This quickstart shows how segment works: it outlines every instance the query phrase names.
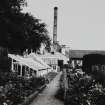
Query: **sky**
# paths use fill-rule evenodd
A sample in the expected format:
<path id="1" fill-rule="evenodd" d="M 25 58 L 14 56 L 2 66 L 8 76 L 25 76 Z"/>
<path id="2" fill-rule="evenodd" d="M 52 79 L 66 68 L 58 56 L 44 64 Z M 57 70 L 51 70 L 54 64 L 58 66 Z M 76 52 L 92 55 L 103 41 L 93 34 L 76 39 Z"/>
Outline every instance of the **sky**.
<path id="1" fill-rule="evenodd" d="M 54 11 L 54 7 L 57 6 L 58 8 L 58 14 L 57 39 L 60 43 L 61 44 L 69 46 L 71 49 L 90 50 L 105 50 L 105 0 L 27 0 L 28 6 L 24 8 L 24 11 L 27 12 L 31 13 L 34 17 L 41 19 L 41 21 L 47 24 L 47 26 L 46 28 L 48 29 L 49 35 L 52 39 L 53 36 L 53 31 Z"/>

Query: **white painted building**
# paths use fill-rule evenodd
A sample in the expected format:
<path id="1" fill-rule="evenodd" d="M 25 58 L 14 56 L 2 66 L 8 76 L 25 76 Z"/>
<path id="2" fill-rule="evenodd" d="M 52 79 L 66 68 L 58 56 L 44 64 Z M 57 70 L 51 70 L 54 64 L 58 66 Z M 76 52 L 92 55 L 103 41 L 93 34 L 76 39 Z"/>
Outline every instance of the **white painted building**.
<path id="1" fill-rule="evenodd" d="M 11 68 L 12 72 L 17 72 L 18 76 L 30 77 L 35 76 L 35 77 L 44 76 L 49 72 L 51 71 L 51 67 L 50 67 L 42 61 L 41 62 L 39 58 L 39 61 L 37 57 L 37 61 L 34 55 L 34 58 L 33 55 L 30 55 L 25 57 L 17 55 L 12 54 L 8 54 L 8 56 L 11 60 Z"/>
<path id="2" fill-rule="evenodd" d="M 68 58 L 64 55 L 58 52 L 54 52 L 53 54 L 49 53 L 47 53 L 43 55 L 38 55 L 40 58 L 50 66 L 54 69 L 52 70 L 56 72 L 59 71 L 58 60 L 63 60 L 65 65 L 66 64 L 67 64 L 69 59 L 70 58 Z"/>

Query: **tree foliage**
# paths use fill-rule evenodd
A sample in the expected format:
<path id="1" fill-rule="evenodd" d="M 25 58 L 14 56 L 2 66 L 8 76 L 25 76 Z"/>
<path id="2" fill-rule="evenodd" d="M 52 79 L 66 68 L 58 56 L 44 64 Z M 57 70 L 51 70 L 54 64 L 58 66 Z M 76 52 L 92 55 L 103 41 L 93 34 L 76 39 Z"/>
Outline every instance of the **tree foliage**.
<path id="1" fill-rule="evenodd" d="M 11 51 L 14 52 L 22 53 L 27 49 L 31 50 L 32 48 L 35 51 L 40 48 L 42 42 L 43 43 L 45 44 L 47 49 L 49 49 L 50 42 L 50 38 L 49 38 L 45 23 L 40 23 L 42 22 L 38 19 L 37 19 L 30 14 L 29 13 L 25 13 L 21 12 L 23 6 L 25 6 L 28 4 L 24 1 L 26 0 L 1 0 L 0 3 L 0 46 L 7 47 L 9 49 L 10 53 Z"/>

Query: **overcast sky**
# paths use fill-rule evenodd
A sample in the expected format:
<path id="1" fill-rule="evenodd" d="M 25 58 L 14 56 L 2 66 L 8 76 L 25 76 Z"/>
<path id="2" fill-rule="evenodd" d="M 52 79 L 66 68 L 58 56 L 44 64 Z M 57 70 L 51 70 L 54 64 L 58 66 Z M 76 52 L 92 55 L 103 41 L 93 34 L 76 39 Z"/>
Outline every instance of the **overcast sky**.
<path id="1" fill-rule="evenodd" d="M 47 24 L 47 28 L 49 32 L 49 34 L 52 38 L 53 32 L 53 20 L 54 12 L 53 8 L 56 6 L 58 6 L 58 39 L 57 39 L 61 44 L 65 44 L 70 46 L 73 49 L 83 49 L 88 50 L 86 49 L 99 50 L 105 50 L 105 0 L 27 0 L 28 2 L 28 7 L 24 9 L 34 15 L 35 17 L 40 19 Z"/>

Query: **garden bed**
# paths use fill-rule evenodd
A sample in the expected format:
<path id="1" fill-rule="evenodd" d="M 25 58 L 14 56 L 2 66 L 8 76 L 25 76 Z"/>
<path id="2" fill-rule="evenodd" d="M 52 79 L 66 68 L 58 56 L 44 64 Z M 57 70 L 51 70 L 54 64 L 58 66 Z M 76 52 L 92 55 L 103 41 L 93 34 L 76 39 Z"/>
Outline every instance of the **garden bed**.
<path id="1" fill-rule="evenodd" d="M 83 74 L 82 75 L 75 70 L 76 71 L 72 71 L 69 73 L 68 80 L 69 80 L 68 83 L 68 89 L 66 94 L 65 105 L 105 105 L 105 88 L 103 84 L 101 84 L 92 77 L 92 75 L 89 75 L 85 73 Z"/>
<path id="2" fill-rule="evenodd" d="M 36 91 L 40 91 L 40 87 L 44 85 L 45 85 L 45 79 L 41 77 L 39 78 L 32 78 L 27 80 L 23 78 L 17 77 L 13 77 L 9 78 L 8 76 L 8 81 L 5 82 L 5 85 L 1 85 L 0 88 L 0 105 L 2 105 L 4 103 L 8 103 L 8 105 L 17 105 L 23 103 L 24 100 Z"/>

